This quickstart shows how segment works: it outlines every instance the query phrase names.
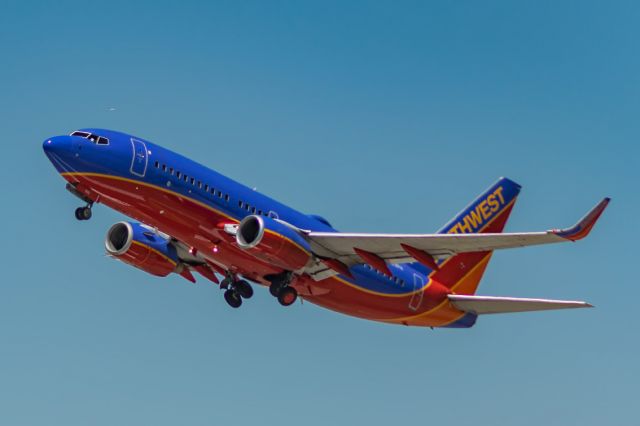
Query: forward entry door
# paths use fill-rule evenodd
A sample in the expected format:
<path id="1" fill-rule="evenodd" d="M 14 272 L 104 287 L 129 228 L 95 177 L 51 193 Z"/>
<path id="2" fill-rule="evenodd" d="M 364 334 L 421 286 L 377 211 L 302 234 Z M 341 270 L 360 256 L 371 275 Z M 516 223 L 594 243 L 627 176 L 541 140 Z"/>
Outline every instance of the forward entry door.
<path id="1" fill-rule="evenodd" d="M 148 154 L 146 146 L 143 142 L 132 138 L 131 140 L 133 151 L 133 155 L 132 162 L 130 170 L 132 174 L 142 177 L 144 177 L 146 172 L 148 161 Z"/>

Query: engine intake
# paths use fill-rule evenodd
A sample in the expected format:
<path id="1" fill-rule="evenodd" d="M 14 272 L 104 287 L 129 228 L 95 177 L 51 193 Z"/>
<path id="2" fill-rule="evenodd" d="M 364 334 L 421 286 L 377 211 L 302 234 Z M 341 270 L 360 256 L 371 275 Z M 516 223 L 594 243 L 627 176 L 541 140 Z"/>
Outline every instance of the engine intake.
<path id="1" fill-rule="evenodd" d="M 289 225 L 271 218 L 255 215 L 251 215 L 244 218 L 240 223 L 237 230 L 236 241 L 239 247 L 246 250 L 259 259 L 272 263 L 287 270 L 294 271 L 304 267 L 311 258 L 311 250 L 309 244 L 299 232 Z"/>
<path id="2" fill-rule="evenodd" d="M 177 252 L 170 240 L 160 235 L 139 223 L 129 222 L 118 222 L 111 227 L 107 233 L 105 244 L 106 251 L 112 256 L 124 262 L 153 275 L 163 277 L 175 271 L 179 263 Z"/>
<path id="3" fill-rule="evenodd" d="M 243 219 L 238 228 L 237 241 L 240 247 L 244 249 L 250 249 L 256 247 L 261 241 L 264 235 L 264 231 L 265 227 L 263 217 L 252 215 Z"/>

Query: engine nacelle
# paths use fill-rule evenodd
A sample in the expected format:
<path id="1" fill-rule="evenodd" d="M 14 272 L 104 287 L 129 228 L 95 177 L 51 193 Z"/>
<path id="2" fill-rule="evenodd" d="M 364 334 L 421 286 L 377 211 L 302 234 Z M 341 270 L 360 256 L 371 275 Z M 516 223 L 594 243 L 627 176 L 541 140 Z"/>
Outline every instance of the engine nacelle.
<path id="1" fill-rule="evenodd" d="M 244 218 L 240 223 L 237 230 L 236 241 L 239 247 L 246 250 L 256 257 L 291 271 L 297 270 L 305 266 L 311 258 L 311 250 L 308 242 L 292 227 L 268 217 L 251 215 Z"/>
<path id="2" fill-rule="evenodd" d="M 179 260 L 176 249 L 171 243 L 169 239 L 162 236 L 139 223 L 131 222 L 118 222 L 109 229 L 105 242 L 106 251 L 112 256 L 124 262 L 156 276 L 164 277 L 175 271 L 179 263 Z"/>

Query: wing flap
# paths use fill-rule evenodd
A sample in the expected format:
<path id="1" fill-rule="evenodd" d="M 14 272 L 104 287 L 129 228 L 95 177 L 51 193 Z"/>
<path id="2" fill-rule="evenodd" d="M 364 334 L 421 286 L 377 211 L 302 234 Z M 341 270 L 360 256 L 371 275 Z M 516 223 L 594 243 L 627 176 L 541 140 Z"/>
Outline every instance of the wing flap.
<path id="1" fill-rule="evenodd" d="M 447 296 L 453 306 L 460 310 L 478 315 L 487 314 L 524 312 L 550 310 L 594 307 L 583 301 L 574 301 L 524 298 L 502 297 L 467 295 L 452 295 Z"/>

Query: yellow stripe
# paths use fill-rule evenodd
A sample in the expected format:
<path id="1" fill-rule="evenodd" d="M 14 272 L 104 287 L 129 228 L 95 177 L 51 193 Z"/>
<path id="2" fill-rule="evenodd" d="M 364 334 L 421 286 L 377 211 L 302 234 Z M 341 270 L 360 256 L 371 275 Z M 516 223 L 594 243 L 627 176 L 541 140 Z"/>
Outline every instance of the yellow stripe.
<path id="1" fill-rule="evenodd" d="M 112 175 L 96 173 L 67 172 L 60 174 L 64 176 L 72 176 L 99 177 L 122 181 L 153 188 L 176 196 L 187 199 L 220 215 L 235 222 L 239 222 L 238 220 L 219 210 L 214 208 L 209 205 L 175 191 L 170 190 L 160 186 L 136 180 Z M 310 257 L 311 253 L 301 246 L 290 239 L 282 235 L 268 229 L 264 230 L 282 238 L 294 245 Z"/>
<path id="2" fill-rule="evenodd" d="M 181 197 L 189 200 L 230 220 L 237 223 L 238 220 L 221 211 L 214 208 L 207 204 L 177 192 L 164 188 L 160 186 L 133 179 L 125 178 L 106 174 L 96 173 L 70 172 L 61 173 L 62 176 L 76 176 L 95 177 L 99 177 L 122 181 L 157 189 L 163 192 Z"/>
<path id="3" fill-rule="evenodd" d="M 181 197 L 189 200 L 232 221 L 237 223 L 238 220 L 219 210 L 214 208 L 209 205 L 182 194 L 157 185 L 147 183 L 142 181 L 111 175 L 98 173 L 76 172 L 63 172 L 61 176 L 70 176 L 99 177 L 122 181 L 157 189 L 163 192 Z M 381 293 L 358 286 L 337 276 L 332 277 L 332 278 L 357 290 L 378 296 L 394 298 L 410 296 L 421 291 L 425 291 L 432 283 L 431 276 L 438 271 L 433 271 L 428 275 L 429 280 L 426 285 L 419 289 L 408 293 L 396 294 Z M 428 311 L 415 316 L 405 317 L 394 319 L 380 319 L 377 321 L 400 321 L 404 319 L 410 319 L 428 315 L 445 304 L 447 299 L 440 304 Z M 481 233 L 485 229 L 498 218 L 502 214 L 498 214 L 481 228 L 477 233 Z M 281 237 L 286 239 L 299 248 L 307 254 L 310 253 L 296 243 L 285 237 L 280 235 Z M 516 201 L 515 197 L 511 202 L 504 207 L 502 213 Z M 441 267 L 455 257 L 455 254 L 444 261 L 440 266 Z M 145 246 L 162 256 L 166 258 L 163 254 L 147 246 Z M 459 280 L 460 281 L 475 269 L 480 263 Z M 170 261 L 175 265 L 171 259 L 167 258 Z M 457 285 L 451 288 L 453 290 Z"/>

